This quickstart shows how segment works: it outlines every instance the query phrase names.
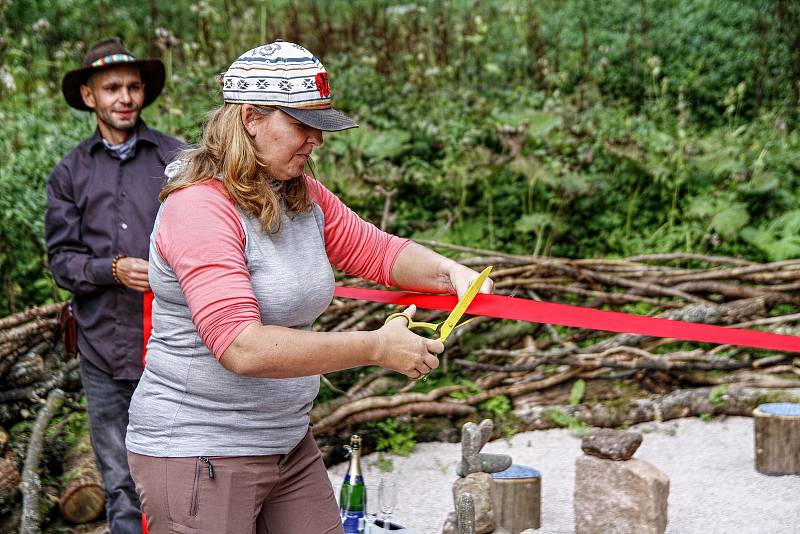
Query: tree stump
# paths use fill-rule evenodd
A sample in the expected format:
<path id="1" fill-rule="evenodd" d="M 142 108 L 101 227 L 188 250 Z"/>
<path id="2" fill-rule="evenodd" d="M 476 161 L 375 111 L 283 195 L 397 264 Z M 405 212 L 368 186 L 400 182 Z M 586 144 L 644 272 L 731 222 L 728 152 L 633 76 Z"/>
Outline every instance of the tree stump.
<path id="1" fill-rule="evenodd" d="M 753 411 L 755 432 L 755 467 L 758 472 L 768 475 L 800 475 L 800 403 L 769 403 L 760 405 Z"/>
<path id="2" fill-rule="evenodd" d="M 541 501 L 541 475 L 539 471 L 525 466 L 514 464 L 506 470 L 492 474 L 494 486 L 493 496 L 494 504 L 495 521 L 498 526 L 506 529 L 513 534 L 517 534 L 527 529 L 540 529 Z"/>
<path id="3" fill-rule="evenodd" d="M 66 456 L 64 464 L 64 474 L 61 480 L 61 484 L 63 488 L 59 504 L 63 517 L 73 523 L 80 524 L 90 522 L 99 516 L 104 510 L 105 499 L 102 480 L 96 466 L 87 428 L 81 429 L 84 434 L 81 434 Z"/>

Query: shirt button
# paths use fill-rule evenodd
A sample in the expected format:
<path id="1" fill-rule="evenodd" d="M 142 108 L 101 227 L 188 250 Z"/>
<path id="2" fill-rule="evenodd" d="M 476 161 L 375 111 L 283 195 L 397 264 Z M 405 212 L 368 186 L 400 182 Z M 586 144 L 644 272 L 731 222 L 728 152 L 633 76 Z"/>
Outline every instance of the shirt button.
<path id="1" fill-rule="evenodd" d="M 128 226 L 127 224 L 123 222 L 123 223 L 120 224 L 120 226 L 123 230 L 127 230 Z"/>
<path id="2" fill-rule="evenodd" d="M 126 197 L 126 192 L 122 191 L 124 192 L 121 192 L 121 196 L 124 197 Z"/>

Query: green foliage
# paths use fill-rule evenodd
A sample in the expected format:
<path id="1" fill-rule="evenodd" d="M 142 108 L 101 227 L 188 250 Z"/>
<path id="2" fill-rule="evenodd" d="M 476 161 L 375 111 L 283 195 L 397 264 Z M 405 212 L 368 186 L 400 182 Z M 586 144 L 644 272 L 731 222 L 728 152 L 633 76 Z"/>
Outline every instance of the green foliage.
<path id="1" fill-rule="evenodd" d="M 545 407 L 542 413 L 543 418 L 549 421 L 554 425 L 561 428 L 566 428 L 582 432 L 588 431 L 588 427 L 586 423 L 568 414 L 562 409 L 558 407 Z"/>
<path id="2" fill-rule="evenodd" d="M 571 389 L 569 399 L 570 405 L 575 406 L 581 403 L 584 397 L 586 390 L 586 382 L 582 379 L 577 379 L 574 383 Z"/>
<path id="3" fill-rule="evenodd" d="M 415 438 L 416 434 L 411 426 L 407 423 L 400 422 L 395 419 L 387 419 L 374 424 L 381 434 L 377 441 L 376 448 L 377 451 L 387 451 L 400 456 L 408 456 L 412 452 L 416 444 Z"/>
<path id="4" fill-rule="evenodd" d="M 770 221 L 765 222 L 758 228 L 747 227 L 742 233 L 743 239 L 757 247 L 772 261 L 778 261 L 793 258 L 800 256 L 800 218 L 800 210 L 791 210 Z"/>
<path id="5" fill-rule="evenodd" d="M 47 429 L 45 438 L 48 442 L 56 438 L 65 451 L 70 449 L 77 445 L 82 446 L 84 445 L 80 440 L 88 436 L 88 413 L 85 411 L 76 411 L 64 416 L 55 417 Z M 85 444 L 89 445 L 88 439 Z"/>
<path id="6" fill-rule="evenodd" d="M 494 418 L 498 418 L 510 412 L 512 407 L 510 399 L 505 396 L 494 396 L 479 404 L 479 409 L 489 414 Z"/>
<path id="7" fill-rule="evenodd" d="M 721 384 L 711 389 L 709 393 L 709 399 L 711 403 L 720 408 L 724 403 L 724 397 L 728 394 L 729 384 Z"/>
<path id="8" fill-rule="evenodd" d="M 481 392 L 481 389 L 471 381 L 462 377 L 457 377 L 453 383 L 457 383 L 468 387 L 464 390 L 458 391 L 454 391 L 449 394 L 450 397 L 458 400 L 462 400 L 468 398 Z"/>
<path id="9" fill-rule="evenodd" d="M 393 0 L 267 1 L 220 0 L 155 2 L 147 9 L 135 4 L 97 0 L 92 8 L 104 17 L 85 18 L 85 5 L 77 0 L 0 2 L 0 313 L 64 298 L 47 272 L 43 239 L 44 187 L 52 166 L 93 129 L 92 116 L 69 110 L 59 92 L 62 73 L 78 65 L 88 43 L 109 35 L 120 35 L 137 55 L 163 58 L 169 75 L 163 95 L 143 114 L 150 125 L 195 142 L 207 111 L 221 102 L 214 77 L 244 50 L 278 37 L 299 41 L 322 58 L 331 73 L 336 106 L 358 117 L 362 128 L 329 136 L 315 156 L 316 174 L 360 214 L 378 224 L 384 217 L 386 194 L 393 193 L 386 229 L 406 237 L 429 238 L 523 254 L 594 257 L 677 251 L 745 256 L 756 261 L 800 257 L 798 202 L 800 195 L 800 135 L 796 132 L 800 70 L 800 4 L 787 0 L 736 3 L 707 0 L 482 2 L 462 1 L 404 3 Z"/>

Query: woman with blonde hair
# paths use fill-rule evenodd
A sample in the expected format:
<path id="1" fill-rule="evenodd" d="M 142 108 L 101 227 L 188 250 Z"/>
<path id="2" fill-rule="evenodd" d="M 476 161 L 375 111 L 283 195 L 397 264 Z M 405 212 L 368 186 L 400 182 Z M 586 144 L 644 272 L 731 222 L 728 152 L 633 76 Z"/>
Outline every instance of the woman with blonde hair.
<path id="1" fill-rule="evenodd" d="M 327 72 L 317 58 L 297 44 L 278 41 L 245 52 L 230 66 L 223 78 L 224 106 L 211 113 L 199 145 L 184 154 L 176 177 L 165 187 L 150 246 L 150 284 L 154 292 L 153 329 L 147 352 L 147 366 L 131 403 L 127 442 L 130 467 L 152 534 L 172 532 L 305 534 L 342 533 L 341 521 L 330 482 L 309 427 L 308 414 L 319 387 L 319 374 L 373 364 L 416 378 L 436 368 L 443 344 L 409 332 L 403 319 L 393 320 L 374 332 L 312 332 L 311 325 L 331 302 L 334 286 L 333 266 L 347 273 L 408 290 L 463 294 L 478 273 L 408 240 L 387 234 L 354 215 L 338 198 L 303 171 L 314 149 L 323 143 L 323 133 L 357 127 L 354 121 L 332 108 Z"/>

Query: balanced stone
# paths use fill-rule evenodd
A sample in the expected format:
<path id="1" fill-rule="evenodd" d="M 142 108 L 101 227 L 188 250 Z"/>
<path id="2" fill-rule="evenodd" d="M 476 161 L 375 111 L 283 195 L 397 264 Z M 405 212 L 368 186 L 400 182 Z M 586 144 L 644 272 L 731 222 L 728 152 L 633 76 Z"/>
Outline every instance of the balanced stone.
<path id="1" fill-rule="evenodd" d="M 476 472 L 492 473 L 505 470 L 512 464 L 511 456 L 500 454 L 479 453 L 481 449 L 489 440 L 493 427 L 492 419 L 485 419 L 478 426 L 474 423 L 466 423 L 462 428 L 462 459 L 457 468 L 457 474 L 462 477 Z"/>
<path id="2" fill-rule="evenodd" d="M 631 458 L 642 442 L 642 434 L 630 431 L 621 431 L 610 429 L 596 429 L 589 432 L 582 440 L 582 449 L 587 454 L 602 458 L 614 460 L 627 460 Z"/>

